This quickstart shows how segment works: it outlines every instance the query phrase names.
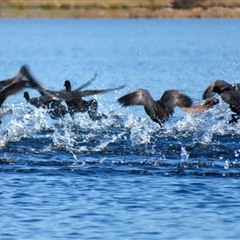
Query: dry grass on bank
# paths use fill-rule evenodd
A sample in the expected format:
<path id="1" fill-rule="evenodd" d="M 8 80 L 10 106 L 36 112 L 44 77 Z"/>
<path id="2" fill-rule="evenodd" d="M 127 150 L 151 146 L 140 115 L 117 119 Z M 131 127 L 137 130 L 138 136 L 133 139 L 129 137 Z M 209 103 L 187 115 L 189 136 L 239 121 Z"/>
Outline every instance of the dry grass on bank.
<path id="1" fill-rule="evenodd" d="M 0 18 L 240 18 L 240 0 L 0 0 Z"/>
<path id="2" fill-rule="evenodd" d="M 128 9 L 137 7 L 142 8 L 156 8 L 171 7 L 171 0 L 115 0 L 34 0 L 30 1 L 26 0 L 5 0 L 0 2 L 0 5 L 4 7 L 19 8 L 34 8 L 53 9 L 57 8 L 64 9 L 80 9 L 78 8 L 92 9 L 96 8 L 101 9 Z"/>
<path id="3" fill-rule="evenodd" d="M 32 8 L 53 9 L 57 8 L 64 9 L 71 9 L 75 8 L 76 9 L 83 8 L 90 9 L 94 8 L 105 9 L 117 9 L 146 8 L 153 10 L 163 8 L 178 8 L 182 9 L 185 8 L 189 8 L 200 7 L 206 9 L 212 7 L 227 7 L 231 8 L 240 7 L 240 0 L 0 0 L 0 7 L 21 8 Z"/>

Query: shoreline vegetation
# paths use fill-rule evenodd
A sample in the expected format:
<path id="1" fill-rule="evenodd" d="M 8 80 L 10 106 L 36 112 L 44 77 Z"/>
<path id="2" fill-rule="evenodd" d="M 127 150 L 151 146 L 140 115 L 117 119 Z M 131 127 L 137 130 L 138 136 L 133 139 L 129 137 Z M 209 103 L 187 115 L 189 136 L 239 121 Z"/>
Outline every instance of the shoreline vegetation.
<path id="1" fill-rule="evenodd" d="M 123 18 L 127 19 L 138 18 L 240 18 L 240 0 L 2 0 L 0 3 L 0 18 L 15 18 L 19 19 L 32 18 L 50 18 L 54 19 L 63 18 L 101 18 L 106 19 Z"/>

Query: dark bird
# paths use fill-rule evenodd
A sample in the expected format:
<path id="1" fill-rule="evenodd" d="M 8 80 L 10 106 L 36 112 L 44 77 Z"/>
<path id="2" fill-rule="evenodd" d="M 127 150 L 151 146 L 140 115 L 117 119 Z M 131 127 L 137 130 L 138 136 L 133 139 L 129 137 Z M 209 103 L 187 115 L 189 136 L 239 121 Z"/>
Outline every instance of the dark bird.
<path id="1" fill-rule="evenodd" d="M 55 119 L 61 117 L 62 117 L 68 113 L 68 111 L 65 106 L 61 104 L 62 101 L 63 100 L 55 96 L 57 92 L 46 90 L 40 82 L 35 78 L 33 76 L 28 69 L 26 69 L 25 74 L 27 78 L 31 83 L 33 88 L 34 88 L 40 92 L 41 96 L 39 97 L 30 98 L 28 91 L 24 92 L 24 97 L 28 103 L 29 103 L 37 108 L 41 108 L 48 109 L 48 112 L 51 118 Z M 78 88 L 79 90 L 87 86 L 92 83 L 96 78 L 97 76 L 96 72 L 93 77 L 88 81 Z M 66 90 L 62 90 L 60 92 L 64 91 Z"/>
<path id="2" fill-rule="evenodd" d="M 24 88 L 26 87 L 30 88 L 34 88 L 36 87 L 36 83 L 28 80 L 23 79 L 23 78 L 28 70 L 25 64 L 20 69 L 18 73 L 13 77 L 9 79 L 7 79 L 0 81 L 0 107 L 8 97 L 15 94 L 19 92 Z M 8 114 L 12 113 L 12 112 L 11 108 L 10 110 L 0 113 L 0 118 L 5 115 Z M 39 89 L 43 89 L 41 85 L 39 83 Z M 1 123 L 1 119 L 0 121 Z"/>
<path id="3" fill-rule="evenodd" d="M 73 118 L 74 114 L 74 113 L 81 112 L 85 112 L 89 110 L 89 115 L 92 119 L 96 119 L 100 117 L 97 113 L 96 115 L 97 104 L 96 100 L 92 100 L 88 101 L 84 100 L 83 97 L 99 94 L 102 94 L 107 92 L 112 91 L 118 90 L 124 87 L 125 85 L 115 88 L 96 90 L 86 90 L 82 91 L 80 90 L 94 80 L 91 80 L 89 81 L 80 87 L 74 90 L 71 89 L 71 84 L 69 80 L 66 80 L 64 84 L 65 88 L 65 90 L 55 91 L 46 90 L 38 87 L 35 88 L 40 92 L 40 94 L 44 96 L 46 95 L 51 98 L 55 100 L 64 100 L 68 107 L 68 111 Z M 27 76 L 27 78 L 36 83 L 35 85 L 38 86 L 38 82 L 28 71 Z M 96 78 L 96 73 L 93 78 L 94 79 Z"/>
<path id="4" fill-rule="evenodd" d="M 228 123 L 237 122 L 240 117 L 240 91 L 233 90 L 229 91 L 223 91 L 217 86 L 216 85 L 213 89 L 214 92 L 218 93 L 223 101 L 229 105 L 229 107 L 234 114 L 231 115 L 231 119 Z"/>
<path id="5" fill-rule="evenodd" d="M 26 90 L 24 93 L 24 97 L 28 103 L 29 103 L 37 108 L 42 108 L 40 107 L 44 108 L 47 107 L 50 103 L 52 99 L 51 97 L 47 96 L 43 96 L 43 95 L 39 97 L 31 98 L 30 97 L 28 92 Z"/>
<path id="6" fill-rule="evenodd" d="M 41 95 L 40 97 L 30 98 L 28 91 L 24 92 L 24 97 L 27 101 L 29 103 L 37 108 L 43 107 L 42 108 L 48 107 L 48 109 L 52 102 L 54 106 L 55 106 L 61 103 L 62 100 L 55 97 L 55 94 L 52 94 L 51 91 L 45 89 L 41 83 L 35 78 L 32 75 L 29 71 L 28 69 L 25 69 L 24 73 L 29 80 L 31 84 L 32 88 L 33 88 L 39 91 Z M 97 75 L 96 72 L 93 77 L 88 81 L 78 88 L 76 89 L 79 90 L 87 86 L 92 83 L 96 79 Z M 64 91 L 66 90 L 61 90 Z"/>
<path id="7" fill-rule="evenodd" d="M 74 117 L 74 113 L 81 112 L 88 112 L 89 116 L 92 120 L 97 120 L 103 118 L 107 118 L 107 116 L 103 114 L 97 113 L 98 103 L 96 99 L 92 99 L 88 101 L 83 99 L 83 97 L 98 94 L 102 94 L 111 91 L 122 89 L 125 85 L 120 86 L 116 88 L 112 88 L 99 90 L 95 90 L 75 91 L 77 90 L 72 91 L 71 88 L 71 84 L 69 80 L 66 80 L 64 84 L 67 93 L 72 93 L 72 97 L 73 96 L 70 100 L 66 100 L 66 104 L 68 105 L 68 109 L 71 116 Z"/>
<path id="8" fill-rule="evenodd" d="M 9 79 L 7 79 L 0 81 L 0 91 L 7 87 L 8 86 L 16 82 L 19 82 L 20 80 L 24 83 L 24 87 L 31 88 L 36 88 L 43 91 L 44 89 L 40 82 L 36 81 L 32 81 L 32 79 L 24 79 L 24 77 L 28 75 L 29 71 L 27 66 L 25 65 L 23 65 L 20 69 L 18 73 L 13 77 Z"/>
<path id="9" fill-rule="evenodd" d="M 32 74 L 28 71 L 25 75 L 29 80 L 31 84 L 31 87 L 33 87 L 40 92 L 41 95 L 47 95 L 50 97 L 61 100 L 68 101 L 80 100 L 84 97 L 99 94 L 103 94 L 107 92 L 112 91 L 118 90 L 126 86 L 124 85 L 122 85 L 118 87 L 114 88 L 97 90 L 88 90 L 80 91 L 85 85 L 85 84 L 77 89 L 72 91 L 70 81 L 68 80 L 65 81 L 64 85 L 66 88 L 66 89 L 58 91 L 53 91 L 45 89 L 39 81 L 34 78 Z"/>
<path id="10" fill-rule="evenodd" d="M 52 98 L 53 101 L 55 106 L 56 101 L 65 101 L 68 106 L 68 110 L 71 116 L 73 117 L 74 113 L 79 112 L 86 112 L 89 108 L 89 104 L 92 104 L 92 109 L 98 108 L 97 107 L 96 99 L 95 101 L 86 102 L 88 101 L 83 100 L 83 97 L 99 94 L 103 94 L 107 92 L 112 91 L 118 90 L 124 87 L 125 85 L 120 86 L 115 88 L 96 90 L 87 90 L 81 91 L 82 88 L 88 85 L 95 79 L 97 75 L 95 74 L 92 80 L 91 79 L 86 83 L 80 87 L 75 90 L 71 90 L 71 84 L 69 80 L 65 81 L 64 85 L 66 89 L 58 91 L 55 91 L 47 90 L 43 88 L 39 81 L 35 79 L 35 78 L 28 70 L 25 74 L 25 75 L 32 85 L 34 85 L 36 90 L 38 90 L 41 95 L 43 96 L 47 96 L 47 99 Z M 93 119 L 94 118 L 94 114 L 90 112 L 90 117 L 91 115 Z"/>
<path id="11" fill-rule="evenodd" d="M 232 85 L 222 80 L 217 80 L 206 89 L 203 94 L 203 98 L 207 97 L 216 93 L 220 96 L 223 101 L 229 105 L 229 107 L 234 114 L 231 115 L 231 119 L 228 123 L 237 122 L 240 117 L 240 93 L 239 88 L 240 90 L 240 84 L 238 84 Z"/>
<path id="12" fill-rule="evenodd" d="M 75 90 L 72 91 L 70 81 L 66 80 L 64 84 L 64 85 L 66 88 L 66 90 L 58 91 L 49 91 L 51 95 L 52 94 L 57 98 L 61 99 L 67 102 L 76 102 L 80 100 L 84 97 L 93 95 L 102 94 L 112 91 L 114 91 L 122 89 L 126 85 L 122 85 L 118 87 L 114 88 L 105 89 L 97 90 L 85 90 L 81 91 Z"/>
<path id="13" fill-rule="evenodd" d="M 209 86 L 207 88 L 204 92 L 202 97 L 203 99 L 210 98 L 215 94 L 213 93 L 218 93 L 214 90 L 218 89 L 216 90 L 221 93 L 227 91 L 231 91 L 240 90 L 240 84 L 230 84 L 223 80 L 217 80 L 214 82 Z"/>
<path id="14" fill-rule="evenodd" d="M 51 118 L 56 119 L 60 117 L 60 118 L 64 116 L 68 113 L 68 111 L 65 106 L 61 104 L 61 101 L 63 100 L 56 100 L 51 97 L 47 95 L 42 95 L 39 97 L 30 98 L 28 91 L 24 92 L 24 97 L 28 103 L 29 103 L 37 108 L 49 109 L 47 111 Z"/>
<path id="15" fill-rule="evenodd" d="M 48 109 L 48 112 L 51 118 L 55 119 L 61 117 L 62 117 L 68 112 L 65 106 L 61 104 L 62 100 L 56 98 L 54 94 L 52 94 L 47 90 L 43 86 L 38 80 L 34 78 L 27 67 L 25 67 L 24 70 L 24 76 L 28 79 L 26 85 L 25 83 L 26 86 L 34 89 L 41 93 L 41 97 L 30 98 L 29 94 L 26 90 L 24 93 L 24 97 L 28 103 L 29 103 L 37 108 L 43 108 Z"/>
<path id="16" fill-rule="evenodd" d="M 177 106 L 181 108 L 183 107 L 187 108 L 191 106 L 192 104 L 192 99 L 187 96 L 181 93 L 177 90 L 171 90 L 165 91 L 160 99 L 156 101 L 154 100 L 153 99 L 151 95 L 147 90 L 143 89 L 138 89 L 135 91 L 130 93 L 119 98 L 118 101 L 124 107 L 132 105 L 143 105 L 145 110 L 147 114 L 153 121 L 157 123 L 162 127 L 163 123 L 174 113 L 174 107 Z"/>

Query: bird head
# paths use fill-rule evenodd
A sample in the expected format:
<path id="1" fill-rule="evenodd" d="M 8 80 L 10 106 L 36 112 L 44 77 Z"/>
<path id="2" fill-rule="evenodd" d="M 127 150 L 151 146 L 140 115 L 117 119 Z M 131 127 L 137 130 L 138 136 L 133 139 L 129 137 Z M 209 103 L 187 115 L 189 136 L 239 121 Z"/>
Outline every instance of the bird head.
<path id="1" fill-rule="evenodd" d="M 69 80 L 67 80 L 64 82 L 64 86 L 66 89 L 66 91 L 71 91 L 71 84 Z"/>

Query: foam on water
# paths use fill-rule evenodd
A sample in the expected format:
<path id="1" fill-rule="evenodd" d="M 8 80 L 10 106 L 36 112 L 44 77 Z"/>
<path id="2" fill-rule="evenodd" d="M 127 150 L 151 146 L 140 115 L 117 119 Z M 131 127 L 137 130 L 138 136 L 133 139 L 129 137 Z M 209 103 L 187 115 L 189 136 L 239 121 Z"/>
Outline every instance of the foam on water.
<path id="1" fill-rule="evenodd" d="M 29 105 L 21 103 L 9 106 L 13 109 L 13 114 L 5 118 L 1 126 L 2 137 L 0 143 L 1 147 L 5 147 L 8 142 L 17 142 L 23 139 L 29 139 L 31 145 L 31 139 L 42 140 L 43 147 L 41 146 L 42 152 L 54 148 L 64 149 L 68 152 L 79 153 L 88 151 L 95 152 L 107 151 L 115 143 L 115 147 L 124 145 L 124 141 L 132 143 L 127 148 L 138 146 L 145 146 L 145 150 L 150 146 L 153 153 L 155 146 L 161 138 L 171 138 L 176 139 L 181 145 L 182 139 L 188 139 L 193 144 L 211 144 L 215 135 L 224 136 L 239 134 L 240 128 L 239 123 L 235 124 L 227 124 L 231 114 L 227 105 L 221 103 L 213 108 L 200 114 L 195 115 L 187 114 L 182 118 L 178 118 L 174 116 L 161 128 L 156 124 L 147 116 L 141 118 L 133 114 L 129 114 L 125 115 L 121 112 L 114 112 L 111 110 L 108 118 L 96 121 L 90 120 L 87 114 L 76 114 L 74 122 L 69 115 L 62 119 L 52 120 L 45 109 L 37 109 Z M 49 140 L 45 143 L 44 143 L 45 139 Z"/>

